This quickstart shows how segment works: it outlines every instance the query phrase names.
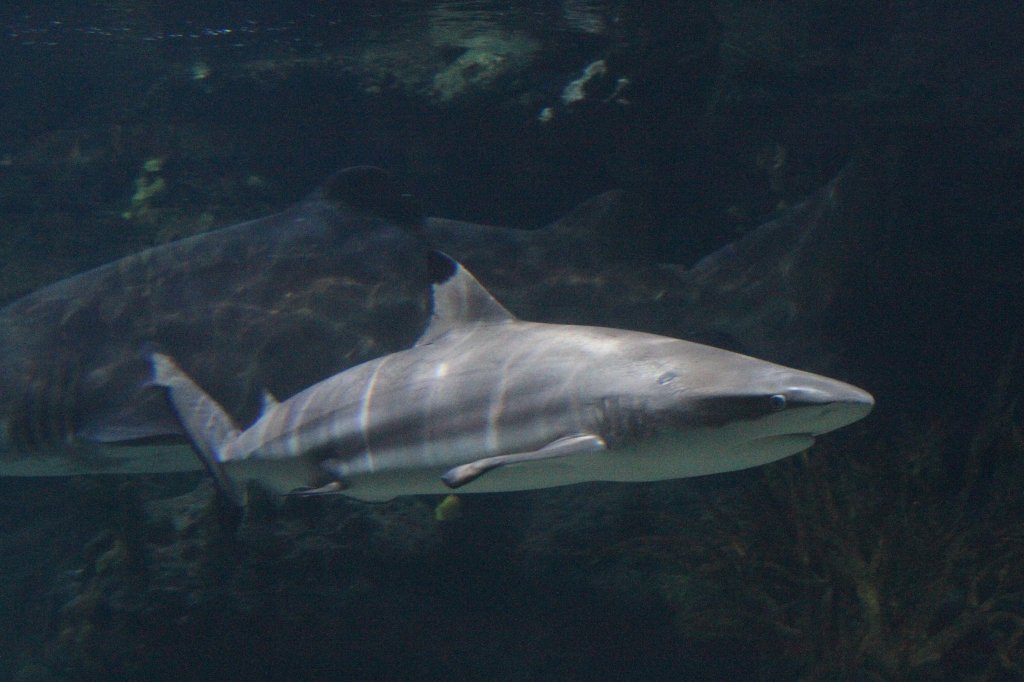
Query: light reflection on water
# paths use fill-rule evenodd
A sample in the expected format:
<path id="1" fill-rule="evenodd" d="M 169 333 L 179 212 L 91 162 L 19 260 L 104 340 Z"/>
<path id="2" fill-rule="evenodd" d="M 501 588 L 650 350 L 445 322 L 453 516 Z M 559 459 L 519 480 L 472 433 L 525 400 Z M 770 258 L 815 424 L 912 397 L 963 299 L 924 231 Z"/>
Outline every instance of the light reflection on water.
<path id="1" fill-rule="evenodd" d="M 64 46 L 71 42 L 116 41 L 153 43 L 172 49 L 237 50 L 283 47 L 293 51 L 309 51 L 359 41 L 401 39 L 403 32 L 489 30 L 499 28 L 541 36 L 554 34 L 601 35 L 614 20 L 615 3 L 608 0 L 556 0 L 525 2 L 500 2 L 493 0 L 467 0 L 427 2 L 420 0 L 383 1 L 359 2 L 312 4 L 301 10 L 269 12 L 246 16 L 230 12 L 214 15 L 205 7 L 201 17 L 180 8 L 174 11 L 188 16 L 168 16 L 164 8 L 148 8 L 142 3 L 90 3 L 64 8 L 25 3 L 25 12 L 11 5 L 0 19 L 0 42 L 7 48 L 43 48 Z"/>

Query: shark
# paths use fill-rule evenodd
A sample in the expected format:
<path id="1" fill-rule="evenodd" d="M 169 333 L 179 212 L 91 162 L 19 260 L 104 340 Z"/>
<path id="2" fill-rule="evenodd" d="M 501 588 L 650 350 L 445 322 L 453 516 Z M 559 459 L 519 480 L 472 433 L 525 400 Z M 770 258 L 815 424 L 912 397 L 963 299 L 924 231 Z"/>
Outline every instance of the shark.
<path id="1" fill-rule="evenodd" d="M 680 337 L 823 372 L 832 369 L 822 343 L 834 301 L 847 290 L 871 229 L 875 192 L 867 183 L 875 176 L 855 163 L 809 198 L 688 267 L 661 264 L 643 240 L 649 230 L 636 206 L 617 189 L 591 198 L 551 224 L 537 229 L 512 229 L 428 216 L 390 173 L 361 165 L 336 172 L 306 197 L 281 212 L 147 249 L 32 291 L 0 307 L 0 476 L 164 473 L 202 469 L 176 414 L 164 397 L 146 387 L 151 375 L 150 348 L 158 348 L 182 366 L 242 424 L 260 416 L 265 392 L 287 397 L 362 363 L 410 348 L 430 319 L 432 280 L 427 267 L 430 249 L 442 250 L 482 275 L 501 300 L 530 320 L 613 327 L 625 324 L 661 335 Z"/>
<path id="2" fill-rule="evenodd" d="M 380 501 L 403 495 L 518 491 L 594 481 L 648 481 L 698 476 L 758 466 L 808 449 L 816 437 L 859 420 L 870 412 L 875 401 L 867 391 L 837 380 L 706 345 L 648 333 L 613 328 L 522 321 L 512 314 L 462 265 L 441 252 L 431 252 L 428 268 L 432 283 L 433 309 L 428 325 L 413 346 L 344 370 L 280 402 L 268 395 L 260 417 L 244 430 L 170 355 L 152 352 L 152 386 L 161 387 L 194 447 L 228 499 L 240 505 L 250 483 L 281 494 L 344 494 L 361 500 Z"/>
<path id="3" fill-rule="evenodd" d="M 149 375 L 146 344 L 158 344 L 200 372 L 232 410 L 242 415 L 256 412 L 264 388 L 287 395 L 346 366 L 409 344 L 424 319 L 424 291 L 428 288 L 419 207 L 379 168 L 353 167 L 337 172 L 307 197 L 282 212 L 144 250 L 35 290 L 0 309 L 0 476 L 166 473 L 202 469 L 165 401 L 144 388 Z M 307 353 L 293 352 L 300 343 Z"/>

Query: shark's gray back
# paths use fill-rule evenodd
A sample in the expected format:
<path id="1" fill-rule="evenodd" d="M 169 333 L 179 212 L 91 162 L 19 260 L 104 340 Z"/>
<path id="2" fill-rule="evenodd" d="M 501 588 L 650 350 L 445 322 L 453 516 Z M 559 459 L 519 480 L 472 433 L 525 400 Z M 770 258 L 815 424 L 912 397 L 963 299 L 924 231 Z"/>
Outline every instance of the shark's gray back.
<path id="1" fill-rule="evenodd" d="M 415 224 L 401 224 L 373 205 L 354 208 L 337 197 L 355 191 L 344 186 L 360 173 L 336 177 L 308 199 L 282 213 L 144 251 L 39 290 L 0 309 L 0 470 L 12 461 L 11 473 L 19 473 L 20 461 L 52 452 L 67 459 L 51 473 L 124 471 L 118 456 L 96 455 L 96 444 L 146 441 L 146 447 L 134 456 L 150 451 L 154 441 L 170 439 L 185 444 L 179 424 L 162 396 L 148 388 L 150 350 L 157 347 L 181 359 L 242 422 L 255 418 L 264 390 L 287 396 L 340 369 L 410 344 L 425 321 L 428 291 L 422 239 Z M 158 472 L 168 467 L 164 451 L 157 451 L 148 467 Z M 194 458 L 185 456 L 169 468 L 199 467 Z M 37 466 L 30 473 L 46 473 L 47 466 Z"/>

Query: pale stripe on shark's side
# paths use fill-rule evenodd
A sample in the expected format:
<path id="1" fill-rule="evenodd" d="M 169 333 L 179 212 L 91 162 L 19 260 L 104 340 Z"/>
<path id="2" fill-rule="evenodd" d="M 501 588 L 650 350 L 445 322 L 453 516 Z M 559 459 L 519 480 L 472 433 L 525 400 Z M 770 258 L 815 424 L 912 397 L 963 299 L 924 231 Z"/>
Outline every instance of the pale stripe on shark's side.
<path id="1" fill-rule="evenodd" d="M 488 412 L 487 437 L 487 444 L 490 451 L 500 451 L 500 439 L 499 435 L 500 425 L 500 420 L 505 408 L 506 392 L 508 383 L 509 369 L 512 364 L 518 361 L 519 355 L 511 354 L 503 360 L 501 375 L 495 389 L 490 397 L 490 404 Z"/>
<path id="2" fill-rule="evenodd" d="M 372 413 L 372 406 L 373 394 L 379 372 L 382 370 L 387 360 L 387 356 L 380 360 L 366 384 L 360 406 L 359 417 L 359 426 L 363 443 L 364 455 L 369 471 L 373 471 L 375 466 L 370 434 L 370 428 Z"/>

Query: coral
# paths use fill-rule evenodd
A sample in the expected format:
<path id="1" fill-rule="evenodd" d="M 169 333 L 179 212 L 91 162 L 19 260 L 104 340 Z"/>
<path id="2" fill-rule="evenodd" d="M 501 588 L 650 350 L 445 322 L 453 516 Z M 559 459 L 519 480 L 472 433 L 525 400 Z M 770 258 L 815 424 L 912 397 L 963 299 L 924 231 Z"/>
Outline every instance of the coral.
<path id="1" fill-rule="evenodd" d="M 990 679 L 1024 675 L 1024 525 L 1019 509 L 1020 472 L 1002 469 L 1024 455 L 1020 426 L 1013 423 L 1016 406 L 1008 379 L 1020 357 L 1016 343 L 991 393 L 992 403 L 968 445 L 962 472 L 951 482 L 947 455 L 951 436 L 938 419 L 923 433 L 909 432 L 903 439 L 864 448 L 860 457 L 841 456 L 849 447 L 818 446 L 815 451 L 765 469 L 762 485 L 719 495 L 700 520 L 662 517 L 658 532 L 626 542 L 621 551 L 646 555 L 661 563 L 659 589 L 676 610 L 677 625 L 688 637 L 760 643 L 766 666 L 784 650 L 790 667 L 805 679 L 839 679 L 856 672 L 868 679 L 907 680 L 943 672 L 958 679 Z M 982 486 L 981 481 L 1000 481 L 999 486 Z"/>
<path id="2" fill-rule="evenodd" d="M 445 522 L 453 520 L 457 518 L 461 515 L 461 501 L 459 497 L 455 495 L 447 495 L 435 508 L 434 513 L 435 519 L 439 522 Z"/>
<path id="3" fill-rule="evenodd" d="M 165 159 L 161 157 L 156 157 L 145 160 L 142 166 L 141 171 L 134 181 L 135 191 L 130 201 L 130 206 L 121 215 L 126 220 L 136 220 L 150 223 L 155 222 L 156 216 L 151 203 L 154 198 L 164 193 L 168 187 L 164 178 L 159 175 L 163 168 Z"/>

